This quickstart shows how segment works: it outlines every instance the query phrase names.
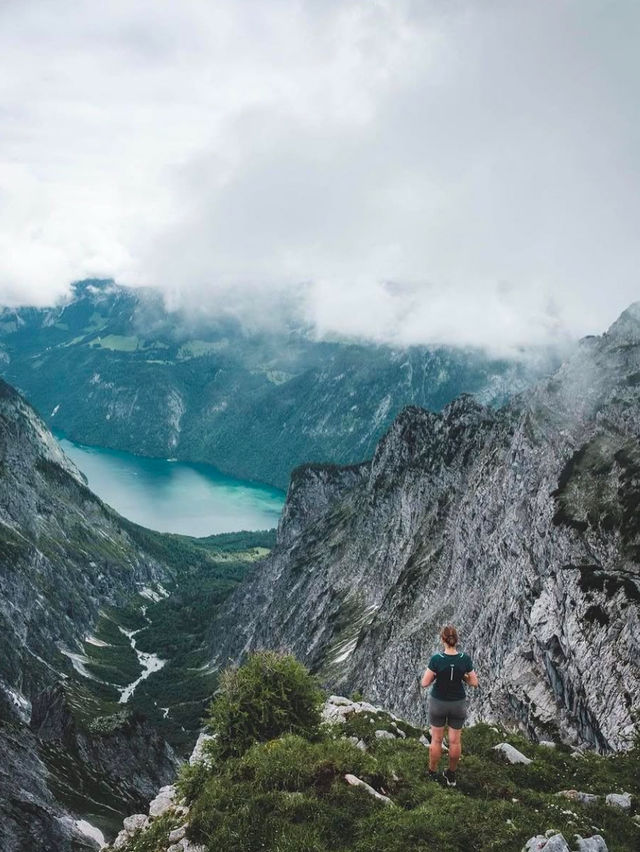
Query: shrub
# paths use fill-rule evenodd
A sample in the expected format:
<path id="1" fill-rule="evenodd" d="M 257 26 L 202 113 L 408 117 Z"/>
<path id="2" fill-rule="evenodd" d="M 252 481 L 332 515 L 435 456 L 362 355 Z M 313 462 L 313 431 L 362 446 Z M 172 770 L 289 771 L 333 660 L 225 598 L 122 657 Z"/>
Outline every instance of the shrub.
<path id="1" fill-rule="evenodd" d="M 313 739 L 319 735 L 321 719 L 320 708 L 325 697 L 315 678 L 291 655 L 268 651 L 252 654 L 242 666 L 228 668 L 221 675 L 219 692 L 209 708 L 208 727 L 217 734 L 216 747 L 218 757 L 223 758 L 242 755 L 254 742 L 264 742 L 289 732 Z"/>

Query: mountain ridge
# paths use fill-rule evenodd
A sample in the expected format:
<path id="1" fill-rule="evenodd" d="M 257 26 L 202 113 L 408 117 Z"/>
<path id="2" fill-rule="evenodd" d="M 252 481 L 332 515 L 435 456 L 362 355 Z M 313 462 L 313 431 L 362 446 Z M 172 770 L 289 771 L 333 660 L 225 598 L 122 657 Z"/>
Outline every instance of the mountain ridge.
<path id="1" fill-rule="evenodd" d="M 212 464 L 225 473 L 286 488 L 291 470 L 304 461 L 355 463 L 367 458 L 399 409 L 410 402 L 437 409 L 465 390 L 496 406 L 558 363 L 557 352 L 535 349 L 513 358 L 491 357 L 479 349 L 438 346 L 395 347 L 352 340 L 317 340 L 306 327 L 290 325 L 273 332 L 245 329 L 234 316 L 189 316 L 183 311 L 165 309 L 159 290 L 127 288 L 107 280 L 77 281 L 67 301 L 52 308 L 0 309 L 0 372 L 30 398 L 49 426 L 82 443 L 110 447 L 152 456 Z"/>
<path id="2" fill-rule="evenodd" d="M 281 647 L 292 652 L 321 675 L 326 686 L 335 691 L 360 690 L 414 722 L 424 723 L 427 711 L 420 699 L 417 677 L 432 652 L 440 623 L 452 620 L 459 625 L 465 646 L 475 657 L 484 687 L 472 705 L 472 717 L 495 718 L 518 725 L 537 738 L 562 730 L 564 738 L 605 750 L 624 748 L 634 729 L 630 708 L 640 702 L 638 591 L 638 527 L 635 521 L 640 483 L 640 391 L 640 312 L 636 302 L 600 337 L 583 339 L 574 355 L 551 376 L 494 412 L 463 395 L 437 414 L 413 407 L 403 409 L 377 447 L 372 460 L 354 470 L 308 468 L 300 468 L 290 486 L 274 550 L 232 595 L 227 613 L 217 625 L 211 653 L 215 666 L 241 659 L 245 653 L 263 647 Z M 305 507 L 307 523 L 297 505 Z"/>

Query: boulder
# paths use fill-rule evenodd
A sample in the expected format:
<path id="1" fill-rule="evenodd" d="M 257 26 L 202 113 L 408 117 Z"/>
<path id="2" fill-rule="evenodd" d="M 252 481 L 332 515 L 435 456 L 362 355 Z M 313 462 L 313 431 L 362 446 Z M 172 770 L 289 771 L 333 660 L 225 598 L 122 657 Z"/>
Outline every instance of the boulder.
<path id="1" fill-rule="evenodd" d="M 183 826 L 170 832 L 168 839 L 170 843 L 176 843 L 184 838 L 186 833 L 186 826 Z"/>
<path id="2" fill-rule="evenodd" d="M 631 808 L 631 795 L 626 792 L 621 794 L 615 793 L 611 793 L 606 796 L 606 804 L 624 811 L 629 811 Z"/>
<path id="3" fill-rule="evenodd" d="M 599 801 L 599 796 L 589 793 L 578 791 L 574 789 L 559 791 L 556 795 L 564 797 L 572 801 L 585 805 L 594 805 Z"/>
<path id="4" fill-rule="evenodd" d="M 206 755 L 205 748 L 206 743 L 216 739 L 216 735 L 211 735 L 201 732 L 191 754 L 189 760 L 189 764 L 193 766 L 198 763 L 202 762 L 208 767 L 211 763 L 210 758 Z"/>
<path id="5" fill-rule="evenodd" d="M 143 814 L 134 814 L 123 819 L 123 827 L 126 832 L 133 833 L 138 829 L 146 826 L 149 820 L 147 815 Z"/>
<path id="6" fill-rule="evenodd" d="M 383 711 L 379 708 L 365 701 L 352 701 L 342 696 L 331 695 L 326 701 L 322 710 L 322 716 L 324 721 L 336 724 L 343 723 L 350 714 L 355 713 L 367 712 L 377 714 Z"/>
<path id="7" fill-rule="evenodd" d="M 531 838 L 525 845 L 522 852 L 564 852 L 570 852 L 569 847 L 563 835 L 549 830 L 545 835 L 538 835 Z M 576 835 L 576 852 L 608 852 L 607 846 L 602 835 L 595 835 L 589 838 L 583 838 L 579 835 Z"/>
<path id="8" fill-rule="evenodd" d="M 529 839 L 521 852 L 539 852 L 540 849 L 546 852 L 570 852 L 569 848 L 562 834 L 556 833 L 548 837 L 545 835 L 538 835 Z"/>
<path id="9" fill-rule="evenodd" d="M 512 764 L 530 764 L 532 761 L 509 743 L 504 742 L 494 746 L 494 750 L 500 751 L 507 759 Z"/>
<path id="10" fill-rule="evenodd" d="M 576 834 L 577 852 L 609 852 L 604 838 L 600 835 L 595 835 L 589 838 L 583 838 Z"/>
<path id="11" fill-rule="evenodd" d="M 396 739 L 395 735 L 391 732 L 382 729 L 378 729 L 374 731 L 375 737 L 379 739 L 389 739 L 394 740 Z"/>
<path id="12" fill-rule="evenodd" d="M 149 817 L 156 818 L 162 815 L 173 806 L 176 793 L 176 789 L 174 785 L 168 785 L 161 788 L 156 797 L 150 804 L 149 809 Z"/>
<path id="13" fill-rule="evenodd" d="M 375 798 L 387 804 L 393 804 L 392 800 L 375 790 L 374 788 L 354 775 L 348 773 L 345 775 L 345 779 L 351 786 L 358 786 L 364 789 L 364 790 Z"/>
<path id="14" fill-rule="evenodd" d="M 198 844 L 194 844 L 185 838 L 182 842 L 183 844 L 183 852 L 207 852 L 206 846 Z"/>

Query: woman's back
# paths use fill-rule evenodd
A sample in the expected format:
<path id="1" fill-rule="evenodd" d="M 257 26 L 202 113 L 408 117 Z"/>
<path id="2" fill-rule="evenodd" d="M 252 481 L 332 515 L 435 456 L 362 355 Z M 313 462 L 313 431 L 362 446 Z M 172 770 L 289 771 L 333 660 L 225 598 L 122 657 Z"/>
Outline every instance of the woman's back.
<path id="1" fill-rule="evenodd" d="M 461 700 L 465 698 L 464 675 L 473 670 L 473 664 L 469 655 L 463 652 L 453 654 L 447 653 L 438 653 L 433 655 L 429 661 L 428 668 L 437 674 L 431 690 L 431 695 L 435 698 L 447 701 Z"/>

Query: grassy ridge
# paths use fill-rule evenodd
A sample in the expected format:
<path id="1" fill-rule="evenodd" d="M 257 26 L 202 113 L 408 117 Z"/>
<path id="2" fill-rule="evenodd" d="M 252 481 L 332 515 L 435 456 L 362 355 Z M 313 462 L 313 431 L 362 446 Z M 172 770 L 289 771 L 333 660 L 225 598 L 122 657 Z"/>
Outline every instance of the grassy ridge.
<path id="1" fill-rule="evenodd" d="M 580 837 L 604 836 L 610 852 L 630 852 L 639 848 L 640 826 L 636 820 L 640 794 L 640 735 L 628 752 L 609 757 L 572 751 L 559 743 L 552 747 L 534 744 L 518 734 L 496 726 L 478 724 L 465 730 L 457 788 L 446 788 L 429 776 L 425 731 L 378 709 L 350 708 L 343 723 L 332 724 L 321 721 L 322 694 L 315 678 L 292 656 L 262 650 L 250 656 L 242 667 L 225 669 L 207 721 L 215 736 L 204 746 L 204 761 L 182 767 L 177 787 L 189 807 L 187 838 L 211 852 L 430 852 L 518 852 L 532 836 L 561 832 L 574 850 Z M 171 810 L 160 823 L 138 832 L 123 848 L 123 852 L 161 852 L 166 849 L 168 831 L 184 823 L 184 817 Z M 507 740 L 531 759 L 528 764 L 511 764 L 495 746 Z M 632 811 L 625 812 L 605 804 L 605 794 L 624 791 L 632 794 Z M 586 806 L 557 793 L 574 789 L 600 796 L 596 803 Z M 348 773 L 365 782 L 386 800 L 346 781 Z M 394 736 L 377 736 L 383 730 Z"/>

